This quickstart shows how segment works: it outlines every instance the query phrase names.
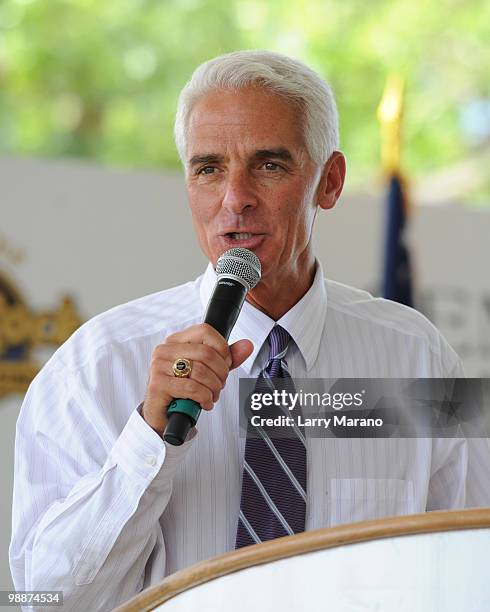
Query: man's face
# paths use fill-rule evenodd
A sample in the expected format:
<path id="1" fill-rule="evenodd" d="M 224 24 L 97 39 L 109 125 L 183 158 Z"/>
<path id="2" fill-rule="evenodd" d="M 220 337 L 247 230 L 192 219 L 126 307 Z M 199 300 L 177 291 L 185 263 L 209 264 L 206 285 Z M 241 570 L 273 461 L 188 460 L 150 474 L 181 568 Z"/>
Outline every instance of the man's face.
<path id="1" fill-rule="evenodd" d="M 280 97 L 264 89 L 248 87 L 237 91 L 221 90 L 208 93 L 197 102 L 191 114 L 187 141 L 186 184 L 194 224 L 201 247 L 213 265 L 224 251 L 234 247 L 244 247 L 254 251 L 261 261 L 263 281 L 274 274 L 282 279 L 294 279 L 301 269 L 312 258 L 310 240 L 316 210 L 314 195 L 321 170 L 310 158 L 305 148 L 298 109 Z"/>

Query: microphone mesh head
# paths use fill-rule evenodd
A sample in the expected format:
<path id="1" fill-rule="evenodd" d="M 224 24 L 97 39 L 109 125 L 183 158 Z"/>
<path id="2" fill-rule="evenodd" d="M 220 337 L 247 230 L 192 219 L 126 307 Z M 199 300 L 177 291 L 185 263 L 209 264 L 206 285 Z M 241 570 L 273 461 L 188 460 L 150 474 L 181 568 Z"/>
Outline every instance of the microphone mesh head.
<path id="1" fill-rule="evenodd" d="M 260 261 L 256 255 L 250 250 L 243 248 L 232 248 L 221 255 L 218 260 L 216 266 L 216 272 L 218 276 L 224 276 L 229 275 L 237 277 L 243 281 L 249 286 L 249 290 L 253 289 L 258 283 L 261 277 L 261 266 Z"/>

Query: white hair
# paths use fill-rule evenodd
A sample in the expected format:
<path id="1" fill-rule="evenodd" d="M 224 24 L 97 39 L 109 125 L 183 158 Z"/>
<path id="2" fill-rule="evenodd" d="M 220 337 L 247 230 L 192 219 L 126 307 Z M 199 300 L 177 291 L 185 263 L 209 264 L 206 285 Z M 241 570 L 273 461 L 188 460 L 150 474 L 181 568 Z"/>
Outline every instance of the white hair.
<path id="1" fill-rule="evenodd" d="M 263 87 L 293 103 L 301 109 L 303 120 L 303 133 L 306 148 L 312 160 L 318 164 L 324 164 L 339 145 L 337 108 L 331 88 L 317 73 L 301 62 L 276 52 L 247 50 L 226 54 L 205 62 L 199 66 L 181 92 L 178 102 L 174 130 L 175 142 L 182 161 L 185 166 L 188 128 L 191 112 L 198 99 L 209 91 L 220 89 L 238 89 L 251 85 L 257 85 Z"/>

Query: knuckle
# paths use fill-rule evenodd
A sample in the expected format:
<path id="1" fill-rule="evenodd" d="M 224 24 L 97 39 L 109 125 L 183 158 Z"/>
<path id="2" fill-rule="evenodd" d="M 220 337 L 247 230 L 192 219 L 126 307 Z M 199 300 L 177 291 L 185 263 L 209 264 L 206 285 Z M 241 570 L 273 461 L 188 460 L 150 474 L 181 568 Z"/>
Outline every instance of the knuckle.
<path id="1" fill-rule="evenodd" d="M 219 393 L 223 389 L 223 385 L 224 386 L 222 381 L 218 376 L 214 375 L 213 378 L 213 388 L 215 392 Z"/>
<path id="2" fill-rule="evenodd" d="M 210 324 L 206 323 L 201 323 L 200 326 L 202 330 L 205 334 L 208 334 L 213 335 L 217 333 L 216 331 Z"/>
<path id="3" fill-rule="evenodd" d="M 165 343 L 174 341 L 180 337 L 185 331 L 186 330 L 180 330 L 182 331 L 177 331 L 170 334 L 166 336 L 164 342 L 161 344 L 165 344 Z"/>
<path id="4" fill-rule="evenodd" d="M 203 390 L 203 391 L 201 403 L 202 406 L 206 406 L 209 410 L 213 407 L 214 403 L 214 400 L 213 393 L 208 389 Z"/>
<path id="5" fill-rule="evenodd" d="M 148 393 L 151 395 L 156 395 L 161 392 L 162 388 L 160 381 L 156 378 L 154 378 L 149 381 L 148 386 Z"/>
<path id="6" fill-rule="evenodd" d="M 161 358 L 156 358 L 151 360 L 150 367 L 150 375 L 154 377 L 161 375 L 161 374 L 164 370 L 162 367 L 165 361 Z"/>
<path id="7" fill-rule="evenodd" d="M 163 347 L 172 344 L 181 342 L 185 342 L 186 332 L 189 330 L 183 330 L 181 331 L 175 332 L 167 336 L 161 345 Z"/>
<path id="8" fill-rule="evenodd" d="M 150 364 L 150 370 L 154 370 L 158 365 L 160 361 L 161 358 L 158 355 L 154 354 L 151 359 Z"/>
<path id="9" fill-rule="evenodd" d="M 152 353 L 152 362 L 154 362 L 158 361 L 164 357 L 167 351 L 167 349 L 164 344 L 158 344 L 154 349 Z"/>
<path id="10" fill-rule="evenodd" d="M 223 385 L 225 384 L 230 371 L 226 363 L 225 365 L 220 372 L 220 376 L 219 377 Z"/>

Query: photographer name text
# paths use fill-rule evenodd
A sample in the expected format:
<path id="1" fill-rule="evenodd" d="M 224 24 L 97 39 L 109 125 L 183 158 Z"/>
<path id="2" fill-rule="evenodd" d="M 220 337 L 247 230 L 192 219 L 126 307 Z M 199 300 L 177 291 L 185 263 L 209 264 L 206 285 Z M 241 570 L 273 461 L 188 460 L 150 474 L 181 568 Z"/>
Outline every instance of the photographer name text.
<path id="1" fill-rule="evenodd" d="M 382 418 L 350 418 L 345 415 L 335 415 L 332 417 L 315 417 L 310 418 L 299 415 L 295 418 L 291 416 L 281 415 L 273 418 L 265 417 L 255 414 L 249 419 L 253 427 L 294 427 L 295 425 L 299 427 L 321 427 L 327 429 L 333 427 L 382 427 L 384 423 Z"/>

